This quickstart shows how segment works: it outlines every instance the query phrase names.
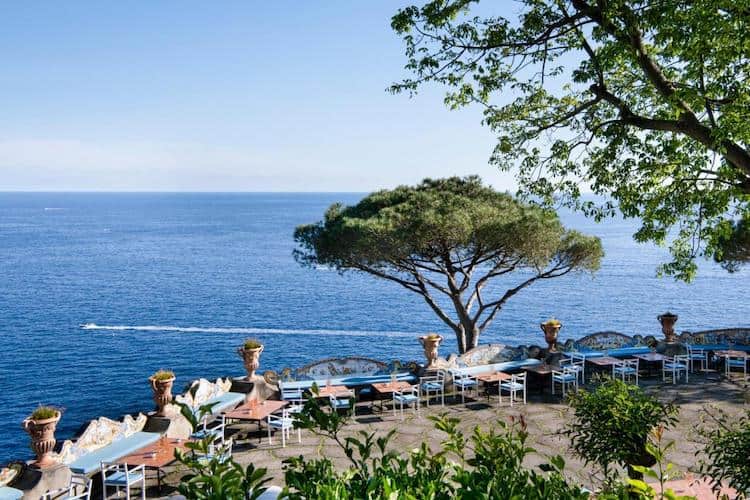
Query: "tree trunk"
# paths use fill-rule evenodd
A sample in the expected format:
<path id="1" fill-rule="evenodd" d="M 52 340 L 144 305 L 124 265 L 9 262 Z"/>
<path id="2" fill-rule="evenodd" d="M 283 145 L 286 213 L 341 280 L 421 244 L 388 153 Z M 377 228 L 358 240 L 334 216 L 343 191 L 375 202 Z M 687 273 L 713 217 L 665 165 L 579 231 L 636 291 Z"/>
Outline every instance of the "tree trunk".
<path id="1" fill-rule="evenodd" d="M 457 335 L 457 339 L 459 354 L 462 354 L 477 346 L 480 334 L 481 333 L 475 321 L 472 321 L 471 317 L 461 300 L 461 296 L 459 294 L 453 301 L 459 321 L 455 329 Z"/>

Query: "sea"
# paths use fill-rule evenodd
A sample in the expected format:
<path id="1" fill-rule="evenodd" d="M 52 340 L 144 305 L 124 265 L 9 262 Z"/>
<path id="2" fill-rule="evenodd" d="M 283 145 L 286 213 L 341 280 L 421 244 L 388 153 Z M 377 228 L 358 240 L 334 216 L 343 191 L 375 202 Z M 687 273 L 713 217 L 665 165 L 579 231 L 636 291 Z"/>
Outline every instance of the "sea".
<path id="1" fill-rule="evenodd" d="M 293 258 L 295 226 L 319 220 L 332 202 L 355 203 L 364 195 L 351 193 L 282 194 L 110 193 L 0 193 L 0 327 L 4 341 L 0 353 L 0 463 L 29 457 L 28 438 L 20 426 L 23 419 L 40 403 L 64 408 L 57 439 L 70 438 L 87 420 L 153 409 L 147 377 L 157 369 L 171 369 L 177 374 L 176 392 L 198 377 L 212 378 L 245 373 L 235 348 L 247 337 L 257 338 L 265 344 L 260 371 L 295 368 L 326 357 L 354 355 L 384 360 L 422 360 L 417 335 L 437 331 L 447 337 L 440 354 L 456 351 L 455 339 L 420 298 L 392 283 L 366 275 L 300 266 Z M 637 221 L 612 219 L 599 224 L 579 214 L 560 212 L 566 226 L 601 237 L 606 254 L 598 273 L 573 274 L 536 283 L 511 299 L 480 339 L 482 343 L 544 344 L 539 323 L 553 316 L 562 322 L 561 339 L 579 337 L 596 331 L 613 330 L 629 334 L 661 334 L 656 315 L 669 311 L 679 314 L 678 331 L 749 325 L 748 270 L 732 274 L 709 262 L 702 262 L 697 279 L 691 285 L 656 276 L 657 265 L 669 256 L 664 248 L 633 242 Z M 523 276 L 514 276 L 494 287 L 499 292 Z"/>

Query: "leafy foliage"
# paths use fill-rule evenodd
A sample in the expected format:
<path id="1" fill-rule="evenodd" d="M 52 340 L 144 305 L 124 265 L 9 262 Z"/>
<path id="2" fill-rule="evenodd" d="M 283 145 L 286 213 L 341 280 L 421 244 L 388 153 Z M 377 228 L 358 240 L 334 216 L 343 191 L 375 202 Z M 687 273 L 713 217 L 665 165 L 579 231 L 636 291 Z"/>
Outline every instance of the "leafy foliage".
<path id="1" fill-rule="evenodd" d="M 175 378 L 175 375 L 173 371 L 167 370 L 163 370 L 159 369 L 161 370 L 156 371 L 152 376 L 153 379 L 159 381 L 163 381 L 173 379 Z"/>
<path id="2" fill-rule="evenodd" d="M 636 479 L 632 478 L 627 481 L 630 486 L 630 492 L 638 498 L 659 498 L 669 500 L 680 500 L 692 498 L 687 496 L 679 496 L 672 490 L 665 487 L 667 482 L 673 479 L 673 464 L 666 462 L 666 452 L 670 450 L 674 445 L 674 441 L 665 442 L 663 434 L 664 430 L 664 426 L 657 426 L 652 432 L 650 442 L 646 442 L 646 451 L 654 460 L 657 466 L 657 470 L 641 465 L 633 465 L 632 468 L 635 472 L 643 476 L 657 481 L 660 485 L 659 494 L 652 485 L 641 479 Z"/>
<path id="3" fill-rule="evenodd" d="M 57 416 L 61 412 L 58 408 L 51 406 L 46 406 L 40 405 L 34 410 L 30 416 L 30 420 L 44 420 L 52 418 Z"/>
<path id="4" fill-rule="evenodd" d="M 567 431 L 571 438 L 574 452 L 588 463 L 599 465 L 608 481 L 614 476 L 613 464 L 629 468 L 630 475 L 637 478 L 640 474 L 633 466 L 652 466 L 655 461 L 647 446 L 649 435 L 658 427 L 668 427 L 676 423 L 677 408 L 671 404 L 664 404 L 646 394 L 637 385 L 631 385 L 616 379 L 608 378 L 591 392 L 581 390 L 569 398 L 575 413 L 575 418 L 569 425 Z"/>
<path id="5" fill-rule="evenodd" d="M 212 442 L 214 438 L 206 438 L 199 441 L 186 443 L 187 452 L 182 452 L 178 449 L 175 450 L 175 456 L 179 462 L 188 468 L 190 472 L 182 477 L 177 490 L 189 500 L 254 500 L 261 496 L 267 489 L 264 484 L 270 481 L 265 468 L 256 468 L 252 463 L 244 468 L 232 460 L 224 458 L 223 450 L 214 450 Z"/>
<path id="6" fill-rule="evenodd" d="M 517 498 L 532 499 L 587 499 L 589 494 L 567 483 L 562 473 L 565 461 L 559 456 L 550 459 L 541 472 L 525 469 L 522 464 L 524 457 L 535 450 L 526 445 L 527 435 L 523 420 L 515 420 L 509 425 L 501 421 L 497 428 L 486 431 L 476 428 L 467 440 L 458 429 L 459 419 L 445 417 L 431 417 L 437 429 L 447 434 L 440 450 L 433 452 L 426 443 L 405 453 L 390 447 L 393 431 L 381 437 L 373 432 L 360 431 L 356 436 L 342 437 L 342 429 L 350 417 L 326 411 L 313 398 L 306 403 L 299 426 L 332 439 L 341 446 L 351 466 L 345 471 L 337 470 L 329 458 L 309 460 L 302 457 L 293 457 L 285 461 L 286 487 L 281 497 L 295 500 L 310 499 L 424 499 L 431 500 Z"/>
<path id="7" fill-rule="evenodd" d="M 709 441 L 704 451 L 708 460 L 701 460 L 701 472 L 717 481 L 716 485 L 717 489 L 723 481 L 736 490 L 750 496 L 750 412 L 738 419 L 734 419 L 724 413 L 720 412 L 714 417 L 715 427 L 705 433 Z"/>
<path id="8" fill-rule="evenodd" d="M 262 343 L 259 340 L 255 339 L 246 339 L 243 344 L 243 348 L 248 350 L 255 349 L 262 347 Z"/>
<path id="9" fill-rule="evenodd" d="M 372 193 L 353 206 L 333 205 L 326 211 L 323 222 L 297 227 L 294 236 L 298 246 L 294 257 L 304 265 L 324 265 L 343 271 L 360 271 L 394 282 L 423 297 L 431 309 L 455 332 L 461 352 L 477 346 L 479 336 L 511 297 L 537 280 L 559 277 L 573 271 L 594 271 L 598 269 L 603 252 L 600 239 L 563 228 L 555 212 L 521 202 L 510 195 L 498 192 L 484 185 L 478 177 L 427 179 L 415 187 L 404 186 Z M 519 273 L 520 279 L 502 294 L 488 285 L 515 271 Z"/>
<path id="10" fill-rule="evenodd" d="M 408 70 L 412 75 L 390 89 L 395 92 L 414 92 L 430 81 L 447 86 L 446 104 L 452 109 L 478 103 L 484 110 L 484 121 L 500 137 L 490 162 L 506 170 L 519 167 L 518 179 L 525 194 L 538 196 L 550 204 L 556 196 L 598 218 L 612 215 L 618 209 L 625 217 L 640 217 L 643 223 L 634 236 L 639 241 L 665 242 L 671 230 L 677 235 L 671 246 L 673 260 L 660 269 L 688 281 L 696 274 L 695 257 L 702 254 L 724 261 L 731 233 L 732 221 L 747 220 L 750 215 L 750 50 L 746 36 L 750 28 L 750 6 L 746 0 L 518 0 L 508 9 L 501 3 L 482 8 L 477 0 L 432 0 L 402 9 L 392 18 L 392 27 L 405 41 Z M 581 199 L 581 184 L 613 201 L 598 203 Z M 731 258 L 735 264 L 750 259 L 745 245 L 742 259 Z"/>
<path id="11" fill-rule="evenodd" d="M 212 414 L 212 409 L 218 402 L 201 405 L 196 413 L 191 406 L 184 403 L 176 403 L 179 405 L 181 414 L 188 422 L 193 432 L 195 432 L 199 430 L 204 418 Z"/>

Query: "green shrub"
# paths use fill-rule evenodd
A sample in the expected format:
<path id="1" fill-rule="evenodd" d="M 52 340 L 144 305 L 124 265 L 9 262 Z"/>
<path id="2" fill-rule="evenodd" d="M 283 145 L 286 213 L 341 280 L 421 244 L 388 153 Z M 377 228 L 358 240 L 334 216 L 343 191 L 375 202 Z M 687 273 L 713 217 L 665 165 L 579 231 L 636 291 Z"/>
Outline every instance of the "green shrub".
<path id="1" fill-rule="evenodd" d="M 248 339 L 244 341 L 243 345 L 243 349 L 257 349 L 261 347 L 262 347 L 262 343 L 259 340 L 255 339 Z"/>
<path id="2" fill-rule="evenodd" d="M 716 489 L 722 481 L 738 491 L 743 492 L 750 498 L 750 411 L 744 416 L 738 419 L 730 417 L 725 413 L 720 411 L 717 415 L 709 414 L 713 420 L 715 426 L 711 429 L 703 429 L 703 434 L 709 440 L 704 452 L 708 460 L 701 460 L 700 467 L 700 472 L 716 480 Z"/>
<path id="3" fill-rule="evenodd" d="M 55 407 L 41 405 L 35 409 L 30 416 L 30 420 L 44 420 L 52 418 L 58 416 L 59 410 Z"/>
<path id="4" fill-rule="evenodd" d="M 390 446 L 395 430 L 381 437 L 374 432 L 360 431 L 356 436 L 342 437 L 341 430 L 351 417 L 325 411 L 315 399 L 309 399 L 300 417 L 298 426 L 335 441 L 342 448 L 350 466 L 344 470 L 338 470 L 329 458 L 307 459 L 301 456 L 285 460 L 285 488 L 281 497 L 294 500 L 313 499 L 426 499 L 431 500 L 520 498 L 529 499 L 587 499 L 589 494 L 567 483 L 562 473 L 564 462 L 561 457 L 554 457 L 539 472 L 525 468 L 522 463 L 525 456 L 534 451 L 526 445 L 527 434 L 522 419 L 507 424 L 501 421 L 497 427 L 487 431 L 475 428 L 470 438 L 465 438 L 458 428 L 459 419 L 445 417 L 430 417 L 436 428 L 447 435 L 438 451 L 434 451 L 425 443 L 407 452 Z"/>
<path id="5" fill-rule="evenodd" d="M 199 441 L 186 443 L 187 451 L 182 453 L 179 449 L 175 449 L 175 456 L 179 462 L 188 468 L 189 472 L 181 478 L 178 491 L 189 500 L 255 500 L 268 489 L 264 486 L 271 479 L 267 477 L 267 470 L 263 468 L 257 468 L 252 464 L 243 467 L 230 459 L 223 459 L 224 448 L 212 449 L 212 436 Z M 204 458 L 208 454 L 212 455 L 210 459 Z"/>
<path id="6" fill-rule="evenodd" d="M 568 426 L 567 432 L 571 439 L 574 452 L 589 464 L 599 465 L 608 481 L 615 473 L 611 466 L 617 464 L 627 468 L 631 477 L 640 479 L 641 473 L 631 467 L 635 465 L 649 467 L 655 464 L 655 459 L 647 450 L 649 435 L 659 426 L 667 428 L 675 424 L 677 409 L 674 405 L 661 403 L 655 398 L 644 393 L 638 386 L 627 384 L 619 380 L 608 378 L 592 392 L 581 390 L 569 398 L 576 417 Z"/>
<path id="7" fill-rule="evenodd" d="M 151 378 L 158 381 L 163 381 L 172 379 L 176 378 L 174 372 L 167 370 L 158 370 L 153 374 Z"/>

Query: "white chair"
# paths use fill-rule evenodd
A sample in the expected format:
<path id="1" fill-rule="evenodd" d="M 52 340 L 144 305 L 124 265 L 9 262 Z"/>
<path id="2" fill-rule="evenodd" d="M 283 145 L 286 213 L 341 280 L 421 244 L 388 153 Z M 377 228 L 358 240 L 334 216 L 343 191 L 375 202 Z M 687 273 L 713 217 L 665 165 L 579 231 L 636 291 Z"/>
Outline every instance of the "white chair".
<path id="1" fill-rule="evenodd" d="M 740 355 L 725 356 L 725 375 L 727 378 L 731 378 L 732 369 L 735 368 L 743 372 L 743 379 L 747 379 L 747 367 L 748 355 L 744 354 L 740 356 Z"/>
<path id="2" fill-rule="evenodd" d="M 629 379 L 634 378 L 635 380 L 635 384 L 638 385 L 639 375 L 639 360 L 637 359 L 629 359 L 616 362 L 612 365 L 612 377 L 615 378 L 619 377 L 624 382 Z"/>
<path id="3" fill-rule="evenodd" d="M 567 353 L 563 353 L 563 357 L 560 362 L 560 366 L 570 368 L 576 371 L 579 376 L 579 384 L 581 385 L 585 384 L 585 365 L 586 357 L 584 354 L 577 352 L 569 352 Z"/>
<path id="4" fill-rule="evenodd" d="M 676 384 L 680 376 L 680 373 L 684 373 L 685 381 L 687 383 L 689 378 L 688 373 L 689 359 L 687 355 L 676 355 L 673 357 L 665 356 L 662 363 L 663 382 L 666 382 L 668 372 L 670 374 L 673 384 Z"/>
<path id="5" fill-rule="evenodd" d="M 687 350 L 687 354 L 689 362 L 689 369 L 694 372 L 694 366 L 695 362 L 700 362 L 701 370 L 705 372 L 708 368 L 708 356 L 706 352 L 701 349 L 697 349 L 690 344 L 685 344 Z"/>
<path id="6" fill-rule="evenodd" d="M 42 495 L 41 500 L 90 500 L 92 480 L 84 475 L 72 474 L 69 485 L 68 487 L 55 490 L 49 490 Z"/>
<path id="7" fill-rule="evenodd" d="M 196 457 L 197 460 L 205 463 L 215 459 L 219 462 L 222 463 L 226 461 L 232 457 L 233 444 L 233 440 L 230 439 L 219 445 L 212 443 L 209 444 L 208 452 L 205 454 L 198 454 Z"/>
<path id="8" fill-rule="evenodd" d="M 291 432 L 294 428 L 295 418 L 291 416 L 288 409 L 284 409 L 281 416 L 277 415 L 270 415 L 267 417 L 268 431 L 268 437 L 269 445 L 273 444 L 272 439 L 272 431 L 281 431 L 282 447 L 286 447 L 286 442 L 290 437 Z M 298 442 L 301 443 L 301 429 L 297 428 Z"/>
<path id="9" fill-rule="evenodd" d="M 476 392 L 478 389 L 478 380 L 470 374 L 462 373 L 461 371 L 453 372 L 453 385 L 454 389 L 458 388 L 461 392 L 462 403 L 466 404 L 465 403 L 465 392 L 473 390 Z"/>
<path id="10" fill-rule="evenodd" d="M 429 407 L 430 401 L 430 397 L 433 395 L 440 395 L 441 401 L 441 405 L 444 406 L 445 402 L 444 398 L 445 394 L 445 390 L 444 387 L 446 374 L 444 370 L 438 370 L 437 374 L 433 376 L 421 377 L 419 386 L 420 390 L 420 398 L 423 393 L 426 397 L 426 406 Z"/>
<path id="11" fill-rule="evenodd" d="M 209 437 L 213 438 L 215 442 L 218 441 L 223 445 L 225 441 L 226 419 L 222 414 L 221 421 L 209 428 L 208 425 L 208 421 L 209 415 L 204 415 L 202 421 L 202 428 L 199 430 L 192 433 L 190 437 L 193 439 L 200 440 Z"/>
<path id="12" fill-rule="evenodd" d="M 552 390 L 552 394 L 555 395 L 555 385 L 559 383 L 562 387 L 562 396 L 565 397 L 567 386 L 572 386 L 577 392 L 578 388 L 578 380 L 579 376 L 577 370 L 569 367 L 562 367 L 562 370 L 552 370 L 551 376 Z"/>
<path id="13" fill-rule="evenodd" d="M 414 405 L 416 411 L 419 412 L 420 404 L 420 390 L 418 385 L 414 385 L 407 389 L 403 389 L 398 391 L 394 391 L 392 396 L 393 402 L 393 409 L 394 417 L 396 414 L 396 404 L 400 404 L 400 413 L 403 420 L 404 413 L 404 406 L 409 406 Z"/>
<path id="14" fill-rule="evenodd" d="M 510 380 L 502 381 L 499 384 L 499 405 L 501 401 L 503 391 L 509 392 L 510 404 L 511 408 L 514 402 L 516 393 L 521 392 L 523 393 L 523 404 L 526 405 L 526 372 L 521 374 L 512 374 Z"/>
<path id="15" fill-rule="evenodd" d="M 331 408 L 336 411 L 341 410 L 351 410 L 352 406 L 350 402 L 351 393 L 347 392 L 346 393 L 332 394 L 329 395 L 329 400 Z"/>
<path id="16" fill-rule="evenodd" d="M 278 385 L 280 393 L 280 399 L 287 401 L 304 401 L 303 392 L 301 388 L 290 388 L 284 387 L 283 381 L 279 381 Z"/>
<path id="17" fill-rule="evenodd" d="M 106 500 L 108 488 L 114 487 L 119 497 L 121 489 L 124 489 L 126 498 L 130 499 L 130 493 L 132 488 L 140 484 L 141 496 L 142 500 L 146 498 L 145 468 L 144 465 L 132 466 L 125 464 L 106 462 L 101 462 L 102 489 L 102 498 Z"/>

